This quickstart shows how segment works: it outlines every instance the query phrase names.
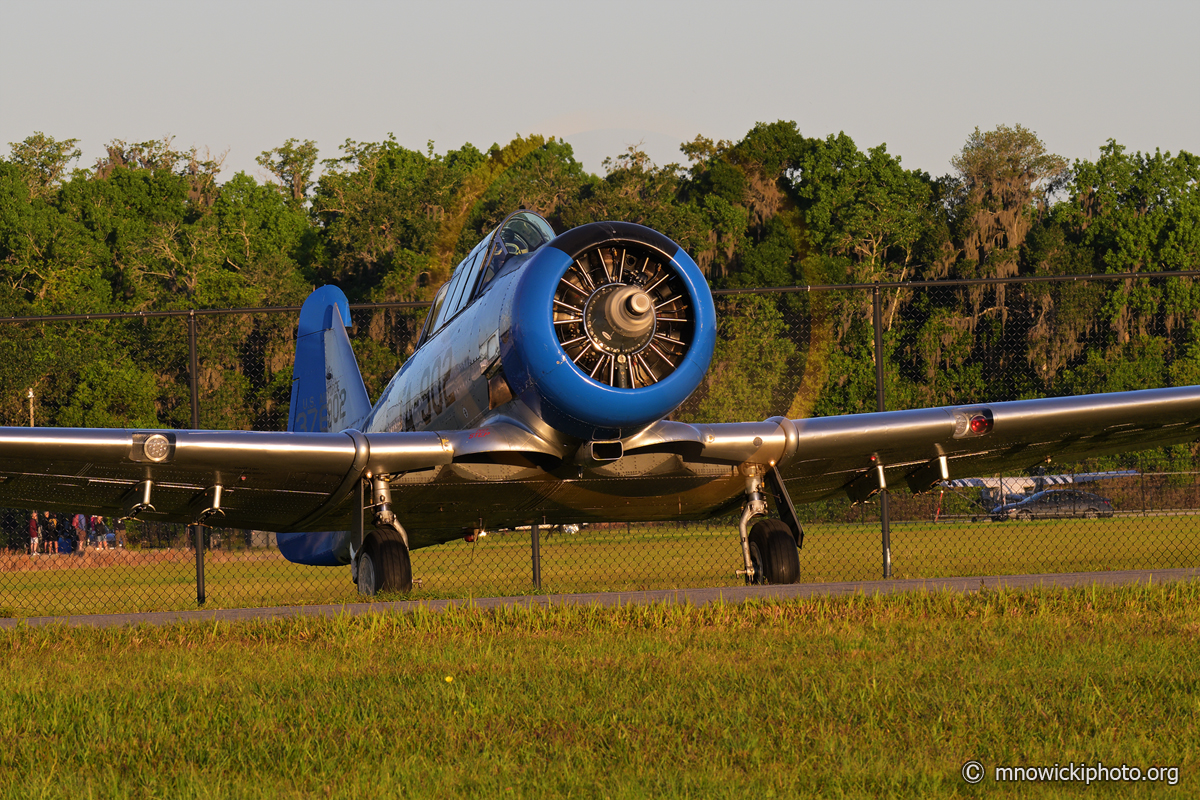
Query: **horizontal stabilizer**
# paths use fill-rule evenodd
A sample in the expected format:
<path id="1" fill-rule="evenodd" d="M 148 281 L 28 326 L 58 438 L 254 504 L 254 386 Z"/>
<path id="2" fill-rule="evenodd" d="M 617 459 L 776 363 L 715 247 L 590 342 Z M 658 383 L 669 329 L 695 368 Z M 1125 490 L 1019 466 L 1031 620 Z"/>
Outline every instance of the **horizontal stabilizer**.
<path id="1" fill-rule="evenodd" d="M 314 566 L 338 566 L 350 563 L 349 533 L 345 531 L 327 531 L 323 532 L 307 532 L 279 533 L 276 537 L 277 545 L 282 555 L 290 562 Z"/>

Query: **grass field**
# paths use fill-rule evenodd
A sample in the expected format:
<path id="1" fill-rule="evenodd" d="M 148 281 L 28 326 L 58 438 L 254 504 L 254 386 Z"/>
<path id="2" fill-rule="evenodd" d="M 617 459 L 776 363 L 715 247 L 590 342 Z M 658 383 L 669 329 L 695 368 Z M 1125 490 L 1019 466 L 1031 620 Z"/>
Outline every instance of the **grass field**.
<path id="1" fill-rule="evenodd" d="M 904 523 L 892 525 L 892 572 L 897 578 L 1181 567 L 1200 565 L 1200 516 L 1155 516 L 1089 520 L 992 524 L 961 521 Z M 542 534 L 541 549 L 544 593 L 734 585 L 741 582 L 733 573 L 742 565 L 734 526 L 659 524 L 586 528 L 576 535 Z M 89 551 L 84 557 L 0 555 L 0 615 L 23 616 L 187 609 L 196 606 L 194 552 L 178 551 Z M 287 563 L 273 549 L 206 553 L 206 607 L 244 607 L 357 601 L 347 568 L 315 568 Z M 474 545 L 461 541 L 413 552 L 416 598 L 506 595 L 532 593 L 529 533 L 488 536 Z M 827 523 L 806 525 L 805 547 L 800 554 L 802 581 L 832 581 L 871 579 L 882 577 L 880 534 L 876 524 Z"/>
<path id="2" fill-rule="evenodd" d="M 21 626 L 0 632 L 0 797 L 245 797 L 902 797 L 1194 797 L 1200 789 L 1200 581 L 1147 587 L 826 598 L 738 605 L 479 609 L 109 629 Z M 1073 763 L 1177 768 L 1176 783 L 996 783 L 992 767 Z M 978 786 L 966 785 L 959 770 L 971 758 L 983 762 L 988 774 Z"/>

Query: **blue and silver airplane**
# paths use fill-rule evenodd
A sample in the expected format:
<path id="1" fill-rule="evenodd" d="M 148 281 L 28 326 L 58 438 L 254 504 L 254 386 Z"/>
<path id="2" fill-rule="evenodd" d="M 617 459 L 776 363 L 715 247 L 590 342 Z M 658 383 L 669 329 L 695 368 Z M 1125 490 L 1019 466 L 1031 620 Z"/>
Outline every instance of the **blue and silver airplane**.
<path id="1" fill-rule="evenodd" d="M 343 292 L 328 285 L 311 293 L 300 314 L 288 432 L 0 428 L 0 506 L 69 511 L 276 531 L 280 551 L 295 563 L 349 567 L 362 594 L 411 589 L 410 550 L 496 529 L 535 524 L 703 519 L 741 511 L 739 530 L 744 575 L 749 582 L 796 582 L 803 534 L 793 506 L 843 492 L 859 502 L 899 481 L 920 492 L 950 478 L 1029 468 L 1042 463 L 1193 441 L 1200 435 L 1200 386 L 818 418 L 690 424 L 667 419 L 703 380 L 714 350 L 715 307 L 705 279 L 692 259 L 667 236 L 623 221 L 586 224 L 556 236 L 549 223 L 530 211 L 512 213 L 470 252 L 435 296 L 416 350 L 373 405 L 367 395 L 346 330 L 350 310 Z"/>

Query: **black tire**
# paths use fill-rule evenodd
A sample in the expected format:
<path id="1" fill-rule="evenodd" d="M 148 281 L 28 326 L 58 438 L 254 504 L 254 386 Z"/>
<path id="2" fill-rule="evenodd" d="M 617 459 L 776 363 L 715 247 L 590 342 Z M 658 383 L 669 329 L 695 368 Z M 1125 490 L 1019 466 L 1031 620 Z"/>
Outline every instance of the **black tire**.
<path id="1" fill-rule="evenodd" d="M 1033 518 L 1032 514 L 1029 511 L 1024 510 L 1017 512 L 1016 517 L 1017 521 L 1027 522 L 1032 520 Z"/>
<path id="2" fill-rule="evenodd" d="M 402 542 L 394 540 L 384 540 L 379 543 L 378 553 L 379 557 L 377 567 L 382 567 L 381 590 L 385 591 L 405 593 L 411 592 L 413 583 L 412 578 L 410 554 L 408 550 Z"/>
<path id="3" fill-rule="evenodd" d="M 800 575 L 797 542 L 789 528 L 780 521 L 778 527 L 771 532 L 768 542 L 770 553 L 769 561 L 771 565 L 771 571 L 768 575 L 770 583 L 777 585 L 791 584 L 798 582 Z"/>
<path id="4" fill-rule="evenodd" d="M 371 538 L 368 542 L 359 560 L 357 585 L 360 594 L 371 597 L 381 591 L 407 593 L 412 589 L 411 563 L 409 553 L 403 543 L 395 540 Z"/>
<path id="5" fill-rule="evenodd" d="M 800 572 L 796 540 L 786 523 L 775 519 L 767 519 L 758 521 L 751 529 L 749 535 L 752 565 L 755 569 L 755 584 L 790 584 L 798 581 Z"/>

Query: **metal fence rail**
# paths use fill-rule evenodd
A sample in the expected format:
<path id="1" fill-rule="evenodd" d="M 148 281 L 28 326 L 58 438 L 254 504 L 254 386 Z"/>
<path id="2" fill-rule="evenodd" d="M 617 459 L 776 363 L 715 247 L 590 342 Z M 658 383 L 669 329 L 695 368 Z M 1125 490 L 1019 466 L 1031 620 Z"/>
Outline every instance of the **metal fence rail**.
<path id="1" fill-rule="evenodd" d="M 1029 308 L 1049 315 L 1075 301 L 1054 288 L 1083 283 L 1096 295 L 1136 281 L 1142 286 L 1189 279 L 1195 272 L 856 286 L 795 287 L 717 292 L 720 343 L 710 378 L 677 413 L 677 419 L 760 419 L 775 415 L 803 416 L 1010 399 L 1069 388 L 1079 392 L 1103 377 L 1074 343 L 1047 335 Z M 44 424 L 153 426 L 283 430 L 286 424 L 298 307 L 65 316 L 0 320 L 0 346 L 13 357 L 0 372 L 0 424 Z M 915 497 L 902 490 L 884 493 L 881 503 L 854 506 L 842 495 L 798 508 L 806 535 L 801 557 L 802 580 L 813 581 L 924 577 L 1196 566 L 1200 559 L 1200 470 L 1193 447 L 1123 459 L 1124 476 L 1071 486 L 1110 499 L 1113 518 L 992 522 L 986 489 L 961 487 Z M 41 521 L 37 552 L 31 552 L 29 511 L 0 511 L 0 615 L 50 615 L 340 602 L 358 600 L 347 569 L 304 567 L 283 560 L 270 533 L 132 521 L 79 531 L 70 520 Z M 735 519 L 697 523 L 647 522 L 503 531 L 413 551 L 414 595 L 432 597 L 734 585 L 741 560 Z M 375 397 L 413 346 L 424 311 L 420 304 L 353 305 L 353 338 L 369 393 Z M 1154 351 L 1163 375 L 1184 374 L 1179 330 L 1151 331 L 1164 344 Z M 1114 465 L 1079 467 L 1080 474 Z"/>

